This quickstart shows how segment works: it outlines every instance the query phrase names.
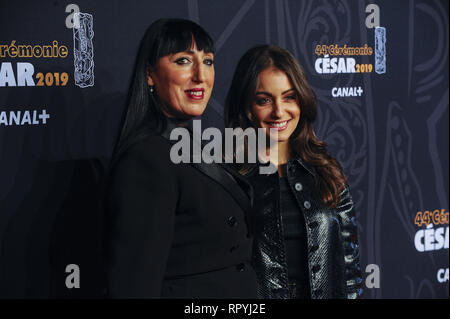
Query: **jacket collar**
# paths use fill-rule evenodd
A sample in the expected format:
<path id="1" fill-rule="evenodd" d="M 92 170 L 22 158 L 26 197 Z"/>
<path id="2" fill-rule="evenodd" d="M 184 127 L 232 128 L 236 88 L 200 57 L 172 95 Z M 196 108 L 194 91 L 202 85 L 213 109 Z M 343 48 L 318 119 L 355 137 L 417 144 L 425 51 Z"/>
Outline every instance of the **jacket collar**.
<path id="1" fill-rule="evenodd" d="M 299 164 L 306 169 L 309 173 L 315 177 L 316 177 L 316 173 L 314 167 L 311 165 L 307 163 L 298 155 L 288 161 L 288 165 L 289 167 L 289 162 L 295 162 Z"/>
<path id="2" fill-rule="evenodd" d="M 316 177 L 316 172 L 314 167 L 303 160 L 300 155 L 295 155 L 295 156 L 289 159 L 287 164 L 288 168 L 292 166 L 293 165 L 300 165 L 309 173 L 315 177 Z M 252 175 L 258 173 L 258 171 L 257 171 L 261 165 L 267 166 L 270 163 L 266 162 L 261 163 L 259 160 L 256 164 L 251 167 L 249 174 Z"/>
<path id="3" fill-rule="evenodd" d="M 170 140 L 170 135 L 173 129 L 177 128 L 178 127 L 183 127 L 187 128 L 191 133 L 192 131 L 192 120 L 184 120 L 170 119 L 166 118 L 161 132 L 160 134 L 167 139 Z"/>
<path id="4" fill-rule="evenodd" d="M 202 161 L 199 163 L 190 163 L 192 166 L 218 183 L 232 196 L 245 212 L 249 211 L 251 207 L 253 196 L 253 192 L 252 188 L 246 179 L 242 177 L 239 173 L 234 171 L 229 165 L 213 163 L 207 164 Z M 170 135 L 173 129 L 180 127 L 184 127 L 189 130 L 192 143 L 196 143 L 203 144 L 201 140 L 199 141 L 193 138 L 193 120 L 186 120 L 182 121 L 178 120 L 167 119 L 165 127 L 162 131 L 161 136 L 165 138 L 169 143 L 174 144 L 178 142 L 170 139 Z M 246 186 L 244 191 L 239 185 Z"/>

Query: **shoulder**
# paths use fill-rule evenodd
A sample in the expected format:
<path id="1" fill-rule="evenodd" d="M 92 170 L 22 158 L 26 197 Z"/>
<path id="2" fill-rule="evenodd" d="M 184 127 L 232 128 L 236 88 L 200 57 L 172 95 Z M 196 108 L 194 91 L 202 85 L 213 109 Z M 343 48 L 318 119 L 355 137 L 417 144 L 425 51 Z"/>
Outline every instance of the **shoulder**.
<path id="1" fill-rule="evenodd" d="M 344 184 L 341 191 L 339 194 L 341 203 L 343 201 L 352 201 L 352 197 L 350 192 L 350 188 L 348 184 Z"/>
<path id="2" fill-rule="evenodd" d="M 122 170 L 133 170 L 145 168 L 159 169 L 165 171 L 169 168 L 171 163 L 170 156 L 170 152 L 171 144 L 164 137 L 155 134 L 151 134 L 140 139 L 131 145 L 123 152 L 113 168 L 113 171 Z"/>
<path id="3" fill-rule="evenodd" d="M 161 152 L 170 151 L 171 144 L 168 140 L 161 136 L 156 134 L 150 134 L 141 138 L 135 142 L 130 146 L 128 148 L 124 153 L 125 156 L 134 156 L 138 154 L 147 153 L 154 153 Z"/>
<path id="4" fill-rule="evenodd" d="M 343 188 L 339 195 L 340 197 L 339 203 L 337 207 L 338 211 L 341 213 L 347 213 L 353 210 L 354 204 L 350 191 L 349 185 L 345 184 Z"/>

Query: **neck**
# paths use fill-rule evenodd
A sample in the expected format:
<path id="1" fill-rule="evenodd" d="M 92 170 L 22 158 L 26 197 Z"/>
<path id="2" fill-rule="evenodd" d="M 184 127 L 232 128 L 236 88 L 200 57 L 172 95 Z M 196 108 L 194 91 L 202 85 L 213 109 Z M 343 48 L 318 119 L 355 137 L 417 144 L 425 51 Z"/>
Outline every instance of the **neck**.
<path id="1" fill-rule="evenodd" d="M 278 147 L 278 166 L 286 164 L 291 154 L 290 146 L 288 141 L 283 142 L 277 143 Z"/>
<path id="2" fill-rule="evenodd" d="M 266 154 L 260 154 L 260 157 L 264 159 L 265 161 L 269 161 L 276 166 L 277 166 L 279 175 L 284 176 L 284 172 L 286 164 L 290 158 L 291 152 L 289 141 L 284 141 L 286 142 L 281 142 L 277 143 L 272 147 L 268 147 L 266 150 Z"/>

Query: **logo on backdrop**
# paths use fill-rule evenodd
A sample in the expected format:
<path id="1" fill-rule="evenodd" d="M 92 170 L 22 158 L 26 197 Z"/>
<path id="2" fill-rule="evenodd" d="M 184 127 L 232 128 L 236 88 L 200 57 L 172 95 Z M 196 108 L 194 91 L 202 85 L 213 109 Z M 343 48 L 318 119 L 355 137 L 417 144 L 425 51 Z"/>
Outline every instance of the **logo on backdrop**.
<path id="1" fill-rule="evenodd" d="M 93 26 L 93 16 L 90 14 L 80 12 L 79 6 L 75 4 L 70 4 L 66 6 L 65 12 L 70 13 L 67 17 L 65 23 L 66 27 L 73 30 L 74 63 L 74 73 L 75 85 L 81 88 L 89 87 L 94 85 L 94 54 L 93 39 L 94 35 Z"/>
<path id="2" fill-rule="evenodd" d="M 29 62 L 4 62 L 2 61 L 0 65 L 0 87 L 12 87 L 35 86 L 39 87 L 50 86 L 66 86 L 69 76 L 67 72 L 49 72 L 45 73 L 39 72 L 35 73 L 35 68 L 33 64 Z M 13 39 L 10 44 L 4 45 L 0 44 L 0 58 L 6 58 L 15 59 L 19 58 L 54 59 L 65 59 L 68 55 L 69 49 L 64 45 L 60 45 L 56 39 L 50 43 L 42 45 L 38 44 L 26 44 L 18 43 Z"/>
<path id="3" fill-rule="evenodd" d="M 378 5 L 374 4 L 369 4 L 366 8 L 366 13 L 369 13 L 366 18 L 365 24 L 368 29 L 375 28 L 375 35 L 374 39 L 375 47 L 375 73 L 382 74 L 386 72 L 386 29 L 380 26 L 380 10 Z"/>
<path id="4" fill-rule="evenodd" d="M 422 252 L 441 250 L 449 248 L 449 214 L 448 210 L 442 209 L 438 209 L 431 211 L 417 212 L 415 217 L 414 222 L 420 229 L 416 231 L 414 239 L 414 244 L 417 251 Z"/>
<path id="5" fill-rule="evenodd" d="M 75 84 L 81 88 L 85 88 L 94 85 L 94 59 L 93 39 L 94 35 L 93 28 L 93 18 L 91 14 L 77 12 L 74 15 L 75 22 L 73 29 L 74 51 L 74 74 Z"/>
<path id="6" fill-rule="evenodd" d="M 357 58 L 360 56 L 369 56 L 373 55 L 373 48 L 368 46 L 368 44 L 364 44 L 363 46 L 355 47 L 347 46 L 347 44 L 341 46 L 338 44 L 334 44 L 328 45 L 325 44 L 321 45 L 316 45 L 315 52 L 318 57 L 315 62 L 315 69 L 317 73 L 322 74 L 347 73 L 370 73 L 373 69 L 373 65 L 369 64 L 357 63 Z"/>
<path id="7" fill-rule="evenodd" d="M 365 43 L 355 45 L 347 43 L 324 43 L 316 45 L 314 52 L 317 57 L 314 62 L 314 69 L 319 74 L 353 74 L 374 73 L 381 74 L 386 73 L 386 29 L 380 26 L 380 9 L 378 5 L 374 4 L 368 4 L 365 9 L 366 15 L 365 26 L 369 29 L 373 29 L 373 44 Z M 361 97 L 365 91 L 361 86 L 355 85 L 344 87 L 333 87 L 330 92 L 332 98 L 355 97 Z"/>
<path id="8" fill-rule="evenodd" d="M 56 39 L 48 43 L 21 43 L 19 39 L 6 43 L 0 43 L 0 90 L 5 87 L 65 87 L 69 82 L 69 72 L 39 72 L 39 67 L 32 60 L 57 62 L 68 57 L 69 53 L 69 48 Z M 70 3 L 66 8 L 66 12 L 70 12 L 65 21 L 65 26 L 73 31 L 74 63 L 74 79 L 75 85 L 81 88 L 89 87 L 94 85 L 94 78 L 93 19 L 92 15 L 85 13 L 81 13 L 78 6 Z M 46 125 L 51 116 L 44 105 L 42 108 L 36 109 L 29 107 L 19 110 L 0 111 L 0 126 Z M 26 62 L 20 59 L 27 59 Z"/>
<path id="9" fill-rule="evenodd" d="M 440 283 L 444 283 L 449 281 L 449 268 L 442 268 L 437 271 L 437 281 Z"/>
<path id="10" fill-rule="evenodd" d="M 359 87 L 333 87 L 331 91 L 332 96 L 335 97 L 352 97 L 361 96 L 363 93 L 364 92 L 361 86 L 357 86 Z"/>
<path id="11" fill-rule="evenodd" d="M 10 44 L 0 44 L 0 57 L 2 62 L 0 64 L 0 89 L 6 87 L 62 87 L 67 85 L 70 75 L 66 72 L 36 72 L 34 63 L 17 60 L 22 58 L 31 59 L 48 59 L 55 60 L 67 58 L 69 51 L 68 47 L 60 44 L 56 39 L 47 44 L 39 44 L 21 43 L 16 40 L 12 40 Z M 47 124 L 47 120 L 52 117 L 47 111 L 45 105 L 39 109 L 28 108 L 19 110 L 0 111 L 0 127 L 5 126 L 22 126 Z M 10 59 L 10 61 L 4 61 L 3 59 Z"/>

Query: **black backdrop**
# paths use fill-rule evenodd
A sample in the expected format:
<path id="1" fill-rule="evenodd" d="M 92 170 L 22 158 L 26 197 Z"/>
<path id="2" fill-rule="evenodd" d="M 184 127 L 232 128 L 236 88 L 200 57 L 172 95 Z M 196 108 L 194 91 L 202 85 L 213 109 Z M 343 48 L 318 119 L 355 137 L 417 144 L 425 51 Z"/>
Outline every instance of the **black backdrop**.
<path id="1" fill-rule="evenodd" d="M 276 44 L 287 48 L 300 60 L 318 96 L 319 116 L 315 127 L 318 135 L 329 143 L 330 151 L 342 164 L 348 177 L 356 205 L 363 271 L 366 278 L 364 298 L 448 298 L 448 192 L 449 188 L 448 91 L 448 1 L 381 0 L 375 1 L 338 0 L 220 1 L 193 0 L 147 1 L 76 1 L 79 11 L 93 15 L 93 85 L 83 88 L 75 85 L 74 50 L 77 45 L 68 17 L 73 11 L 72 1 L 48 0 L 44 1 L 0 0 L 0 298 L 101 297 L 104 283 L 101 253 L 103 216 L 96 200 L 101 192 L 101 180 L 117 137 L 138 45 L 145 30 L 152 21 L 162 17 L 188 18 L 201 24 L 216 41 L 216 80 L 212 98 L 203 118 L 202 126 L 223 127 L 222 108 L 237 60 L 251 46 L 263 43 Z M 358 65 L 371 65 L 372 72 L 346 73 L 319 73 L 315 66 L 319 58 L 353 58 Z M 377 56 L 386 58 L 385 72 L 375 73 L 375 26 L 385 27 L 385 52 Z M 372 54 L 339 54 L 317 50 L 317 46 L 362 47 L 366 44 L 374 50 Z M 67 264 L 77 264 L 80 269 L 80 288 L 68 289 L 65 285 Z M 39 47 L 51 45 L 55 40 L 69 52 L 50 57 L 39 56 Z M 19 81 L 22 62 L 34 66 L 34 83 Z M 39 46 L 30 57 L 13 49 L 20 45 Z M 45 121 L 37 117 L 45 109 L 50 118 Z M 61 76 L 66 71 L 69 81 L 64 86 Z M 22 117 L 19 121 L 10 120 L 11 114 Z M 352 88 L 344 97 L 335 95 Z M 367 71 L 368 66 L 359 66 L 359 71 Z M 24 115 L 28 109 L 31 120 Z"/>

